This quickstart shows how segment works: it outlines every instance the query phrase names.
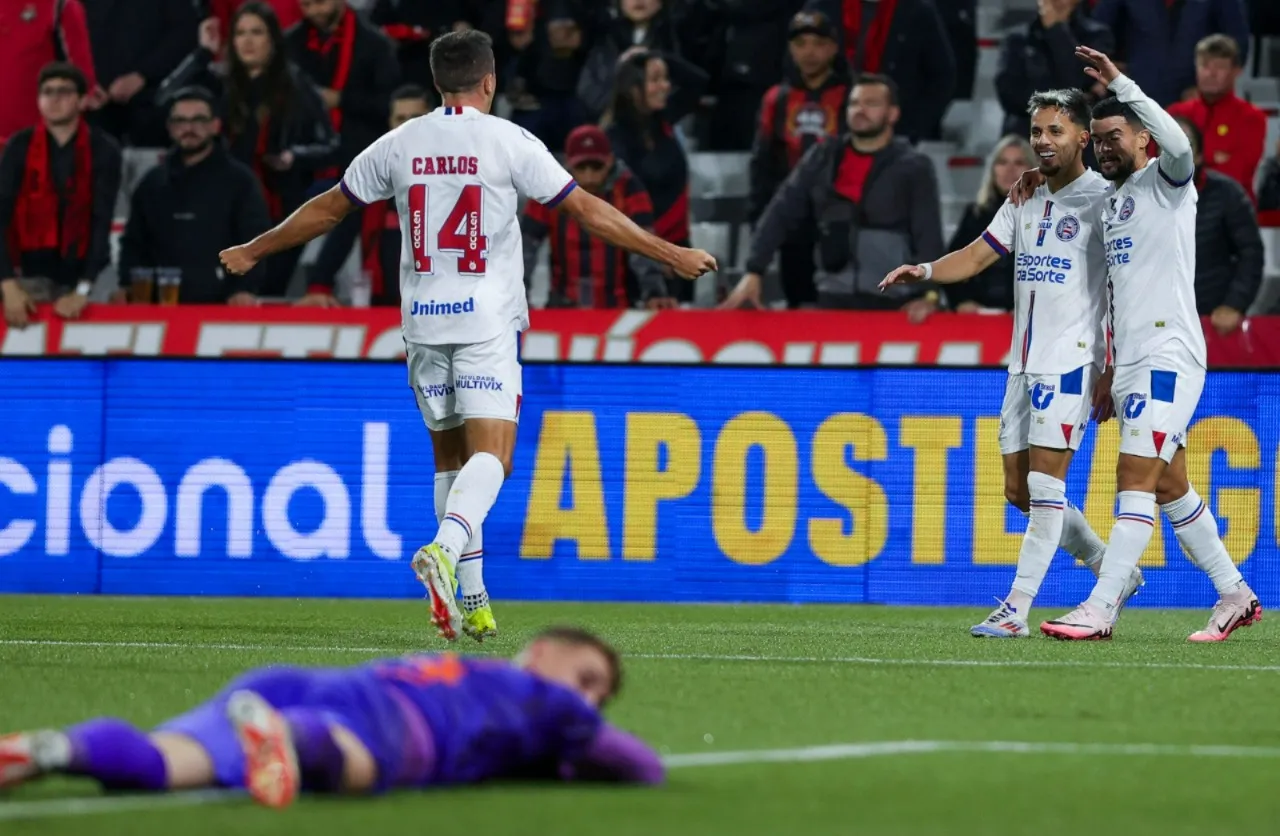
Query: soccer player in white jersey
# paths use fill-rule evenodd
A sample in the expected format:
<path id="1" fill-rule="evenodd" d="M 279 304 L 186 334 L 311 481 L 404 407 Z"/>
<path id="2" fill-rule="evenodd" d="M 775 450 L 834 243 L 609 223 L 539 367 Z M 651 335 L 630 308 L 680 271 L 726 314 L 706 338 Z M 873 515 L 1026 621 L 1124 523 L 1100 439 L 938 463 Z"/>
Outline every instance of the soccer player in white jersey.
<path id="1" fill-rule="evenodd" d="M 445 639 L 454 640 L 460 628 L 478 640 L 496 633 L 496 623 L 480 577 L 482 525 L 510 471 L 521 400 L 521 375 L 516 334 L 529 326 L 518 214 L 524 198 L 563 208 L 595 236 L 666 265 L 682 278 L 693 279 L 717 268 L 714 259 L 705 252 L 677 247 L 647 233 L 607 203 L 583 191 L 540 141 L 509 121 L 489 115 L 497 84 L 492 43 L 486 34 L 470 31 L 446 34 L 431 44 L 430 64 L 445 106 L 383 136 L 351 162 L 339 185 L 305 204 L 284 222 L 250 242 L 221 253 L 223 263 L 231 273 L 243 274 L 266 256 L 301 245 L 331 230 L 345 215 L 368 204 L 395 197 L 403 234 L 401 261 L 402 320 L 410 382 L 432 439 L 436 469 L 435 502 L 439 529 L 433 542 L 416 552 L 411 565 L 430 593 L 433 620 Z"/>
<path id="2" fill-rule="evenodd" d="M 1096 204 L 1107 188 L 1106 181 L 1086 167 L 1082 155 L 1089 142 L 1089 106 L 1081 90 L 1039 92 L 1030 98 L 1031 138 L 1045 181 L 1021 207 L 1006 201 L 985 233 L 967 247 L 930 264 L 902 266 L 885 277 L 882 288 L 898 282 L 929 280 L 944 284 L 968 280 L 1012 252 L 1015 259 L 1015 325 L 1009 373 L 1001 411 L 1000 441 L 1007 499 L 1030 518 L 1020 551 L 1013 587 L 987 619 L 971 628 L 972 636 L 1010 638 L 1030 636 L 1026 617 L 1059 545 L 1097 574 L 1105 548 L 1080 511 L 1065 499 L 1065 477 L 1074 452 L 1081 444 L 1095 400 L 1094 387 L 1105 363 L 1106 273 L 1104 245 Z M 1141 573 L 1134 567 L 1123 595 L 1126 600 L 1142 583 Z"/>
<path id="3" fill-rule="evenodd" d="M 1088 600 L 1069 614 L 1041 625 L 1042 632 L 1061 639 L 1109 639 L 1127 581 L 1152 536 L 1157 499 L 1192 560 L 1209 575 L 1220 597 L 1205 629 L 1190 635 L 1191 642 L 1224 641 L 1233 631 L 1261 619 L 1262 607 L 1223 547 L 1213 515 L 1188 482 L 1185 461 L 1185 436 L 1203 388 L 1207 353 L 1194 297 L 1196 202 L 1194 151 L 1179 125 L 1103 54 L 1080 46 L 1076 53 L 1086 65 L 1085 72 L 1116 95 L 1095 105 L 1091 128 L 1101 172 L 1115 187 L 1102 203 L 1114 336 L 1114 381 L 1110 391 L 1120 419 L 1121 441 L 1117 472 L 1118 508 L 1099 579 Z M 1149 159 L 1145 151 L 1152 137 L 1160 146 L 1159 158 Z"/>

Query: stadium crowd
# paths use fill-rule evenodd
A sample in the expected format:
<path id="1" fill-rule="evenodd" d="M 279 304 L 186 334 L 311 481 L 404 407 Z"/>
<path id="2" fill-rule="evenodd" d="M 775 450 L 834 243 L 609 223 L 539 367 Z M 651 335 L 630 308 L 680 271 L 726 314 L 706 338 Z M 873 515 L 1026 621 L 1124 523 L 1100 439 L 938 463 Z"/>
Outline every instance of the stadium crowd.
<path id="1" fill-rule="evenodd" d="M 1012 308 L 1013 280 L 1010 260 L 945 293 L 927 284 L 878 293 L 879 279 L 899 263 L 932 260 L 980 235 L 1020 172 L 1036 162 L 1026 138 L 1026 99 L 1037 89 L 1078 86 L 1100 98 L 1072 54 L 1079 43 L 1115 54 L 1132 77 L 1180 119 L 1199 153 L 1198 304 L 1223 334 L 1237 328 L 1259 294 L 1265 259 L 1258 212 L 1280 210 L 1280 144 L 1266 148 L 1269 113 L 1237 94 L 1242 82 L 1278 65 L 1257 53 L 1280 28 L 1280 6 L 1268 0 L 1011 0 L 996 4 L 1002 35 L 994 84 L 1006 135 L 990 148 L 974 200 L 948 224 L 936 164 L 925 149 L 942 138 L 949 107 L 974 98 L 980 38 L 977 0 L 106 0 L 15 0 L 0 7 L 0 27 L 8 47 L 0 57 L 0 278 L 7 322 L 23 326 L 37 301 L 53 302 L 59 316 L 78 317 L 104 281 L 113 303 L 252 305 L 287 298 L 297 305 L 337 306 L 339 275 L 356 263 L 348 304 L 398 304 L 399 225 L 393 200 L 350 215 L 301 266 L 298 252 L 280 254 L 242 278 L 223 275 L 217 253 L 252 237 L 337 181 L 346 165 L 384 132 L 436 106 L 427 54 L 433 36 L 455 28 L 482 28 L 493 36 L 501 70 L 501 112 L 562 154 L 578 182 L 671 242 L 688 245 L 702 219 L 747 224 L 740 269 L 717 276 L 720 307 L 765 306 L 906 310 L 915 322 L 942 308 L 964 313 Z M 534 205 L 523 217 L 527 286 L 546 263 L 546 306 L 663 308 L 694 302 L 693 285 L 667 276 L 658 265 L 616 251 L 558 212 Z M 749 159 L 743 197 L 693 199 L 689 182 L 699 175 L 692 149 Z M 170 150 L 140 177 L 127 172 L 131 148 Z M 126 215 L 116 248 L 111 228 Z"/>

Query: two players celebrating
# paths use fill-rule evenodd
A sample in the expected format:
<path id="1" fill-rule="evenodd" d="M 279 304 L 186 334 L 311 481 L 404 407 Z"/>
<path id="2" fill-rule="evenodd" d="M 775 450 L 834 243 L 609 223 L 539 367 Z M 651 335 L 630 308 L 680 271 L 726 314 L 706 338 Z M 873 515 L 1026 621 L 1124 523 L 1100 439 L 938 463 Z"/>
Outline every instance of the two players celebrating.
<path id="1" fill-rule="evenodd" d="M 1001 413 L 1001 441 L 1007 498 L 1030 517 L 1011 591 L 987 620 L 971 628 L 973 635 L 1004 638 L 1028 636 L 1027 615 L 1058 545 L 1089 566 L 1099 578 L 1089 598 L 1070 614 L 1041 624 L 1041 632 L 1059 639 L 1109 639 L 1121 608 L 1143 583 L 1137 564 L 1152 535 L 1157 501 L 1191 560 L 1209 575 L 1220 597 L 1205 628 L 1188 637 L 1195 642 L 1223 641 L 1236 629 L 1261 620 L 1262 608 L 1221 543 L 1215 519 L 1186 477 L 1185 435 L 1205 383 L 1206 349 L 1194 301 L 1196 192 L 1193 150 L 1179 125 L 1103 54 L 1081 46 L 1076 52 L 1089 75 L 1115 94 L 1090 110 L 1080 90 L 1039 92 L 1030 100 L 1031 140 L 1040 161 L 1039 171 L 1028 172 L 981 238 L 933 263 L 899 267 L 881 285 L 930 279 L 941 284 L 965 281 L 1012 252 L 1016 263 L 1015 331 L 1009 377 Z M 1118 410 L 1121 430 L 1116 521 L 1105 546 L 1065 495 L 1065 475 L 1090 418 L 1105 422 Z M 1087 169 L 1081 156 L 1092 137 L 1102 176 Z M 1162 153 L 1149 159 L 1146 150 L 1153 137 Z M 1114 364 L 1104 370 L 1109 336 Z"/>

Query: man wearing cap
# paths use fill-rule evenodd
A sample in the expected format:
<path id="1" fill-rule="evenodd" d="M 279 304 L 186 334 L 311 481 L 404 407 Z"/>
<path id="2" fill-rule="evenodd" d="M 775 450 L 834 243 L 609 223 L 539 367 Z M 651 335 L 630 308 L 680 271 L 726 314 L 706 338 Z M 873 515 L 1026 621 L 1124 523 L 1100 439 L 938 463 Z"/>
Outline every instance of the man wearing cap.
<path id="1" fill-rule="evenodd" d="M 754 227 L 779 186 L 809 148 L 824 139 L 841 133 L 841 117 L 849 91 L 848 77 L 835 69 L 838 52 L 838 33 L 833 23 L 822 12 L 802 11 L 792 19 L 789 29 L 789 49 L 792 62 L 787 79 L 768 90 L 762 101 L 752 154 L 748 220 Z M 779 250 L 782 287 L 789 307 L 796 308 L 817 302 L 813 279 L 815 270 L 813 226 L 803 223 Z"/>
<path id="2" fill-rule="evenodd" d="M 642 304 L 652 309 L 674 307 L 674 301 L 668 294 L 661 266 L 648 259 L 627 253 L 590 234 L 572 216 L 530 200 L 521 222 L 524 245 L 525 283 L 529 288 L 537 252 L 544 240 L 550 239 L 551 287 L 547 307 L 614 308 Z M 571 131 L 565 145 L 566 164 L 580 188 L 610 203 L 643 228 L 653 227 L 652 199 L 636 176 L 614 155 L 609 139 L 599 127 L 586 124 Z"/>

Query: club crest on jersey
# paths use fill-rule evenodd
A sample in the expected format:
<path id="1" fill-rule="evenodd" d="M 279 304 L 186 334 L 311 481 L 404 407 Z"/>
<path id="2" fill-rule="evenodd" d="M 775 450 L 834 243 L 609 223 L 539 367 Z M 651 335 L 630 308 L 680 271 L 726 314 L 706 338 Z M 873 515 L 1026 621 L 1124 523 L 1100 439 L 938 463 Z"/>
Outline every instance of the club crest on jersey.
<path id="1" fill-rule="evenodd" d="M 1128 221 L 1133 215 L 1135 210 L 1135 202 L 1132 196 L 1126 196 L 1120 207 L 1117 217 L 1120 222 Z"/>
<path id="2" fill-rule="evenodd" d="M 1072 215 L 1068 215 L 1061 218 L 1058 222 L 1055 229 L 1055 235 L 1060 241 L 1069 242 L 1073 240 L 1079 235 L 1081 228 L 1080 220 Z"/>
<path id="3" fill-rule="evenodd" d="M 1135 420 L 1141 415 L 1145 408 L 1147 397 L 1145 394 L 1133 393 L 1127 396 L 1124 408 L 1124 417 L 1130 420 Z"/>
<path id="4" fill-rule="evenodd" d="M 1054 398 L 1055 386 L 1051 384 L 1046 384 L 1042 382 L 1036 382 L 1029 391 L 1032 407 L 1037 410 L 1044 410 L 1048 408 Z"/>

